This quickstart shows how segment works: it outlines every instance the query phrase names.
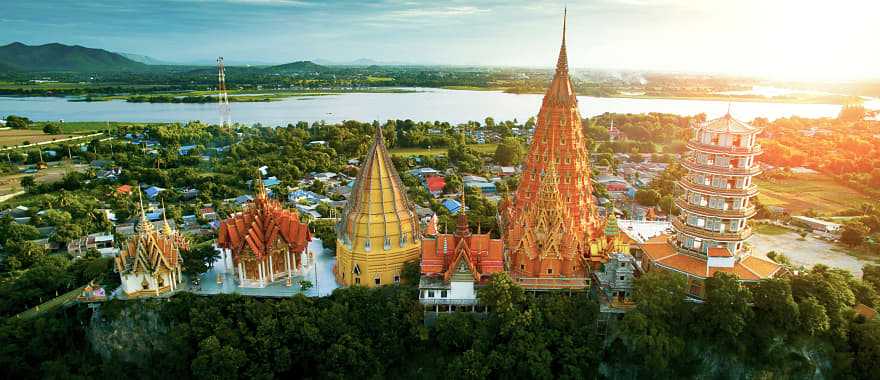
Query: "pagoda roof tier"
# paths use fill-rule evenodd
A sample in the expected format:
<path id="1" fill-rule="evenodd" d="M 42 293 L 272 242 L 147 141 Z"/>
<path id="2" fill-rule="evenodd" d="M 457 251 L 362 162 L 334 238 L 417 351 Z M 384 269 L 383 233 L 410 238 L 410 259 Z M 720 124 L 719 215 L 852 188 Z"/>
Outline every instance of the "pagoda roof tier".
<path id="1" fill-rule="evenodd" d="M 692 158 L 686 158 L 680 161 L 680 163 L 683 167 L 689 170 L 705 173 L 733 176 L 754 176 L 762 173 L 762 168 L 758 165 L 753 165 L 747 168 L 729 167 L 724 167 L 716 165 L 711 165 L 701 164 L 697 162 Z"/>
<path id="2" fill-rule="evenodd" d="M 652 239 L 640 245 L 647 258 L 651 261 L 652 265 L 702 279 L 706 279 L 712 277 L 719 272 L 732 274 L 742 281 L 752 282 L 774 277 L 784 270 L 780 265 L 758 257 L 747 255 L 736 259 L 732 267 L 717 267 L 708 265 L 710 260 L 679 252 L 666 235 L 659 239 Z"/>
<path id="3" fill-rule="evenodd" d="M 719 133 L 740 134 L 756 134 L 761 132 L 763 129 L 733 118 L 729 112 L 727 114 L 719 118 L 714 119 L 694 125 L 695 128 Z"/>
<path id="4" fill-rule="evenodd" d="M 750 147 L 743 147 L 725 146 L 702 143 L 696 140 L 688 140 L 686 147 L 693 150 L 707 153 L 716 154 L 735 155 L 744 156 L 759 155 L 763 153 L 762 145 L 756 144 Z"/>
<path id="5" fill-rule="evenodd" d="M 677 217 L 672 219 L 672 225 L 675 230 L 688 235 L 705 239 L 724 242 L 734 242 L 743 241 L 749 238 L 754 233 L 750 226 L 734 232 L 717 232 L 694 226 L 690 226 L 683 221 L 681 217 Z"/>
<path id="6" fill-rule="evenodd" d="M 750 218 L 756 214 L 756 208 L 752 205 L 738 209 L 729 209 L 725 210 L 702 206 L 691 204 L 682 196 L 674 198 L 675 205 L 691 213 L 712 217 L 731 218 Z"/>
<path id="7" fill-rule="evenodd" d="M 745 197 L 752 197 L 758 195 L 758 189 L 756 185 L 752 184 L 742 189 L 725 189 L 704 185 L 696 184 L 686 179 L 682 179 L 677 182 L 678 185 L 685 189 L 707 195 L 714 196 Z"/>

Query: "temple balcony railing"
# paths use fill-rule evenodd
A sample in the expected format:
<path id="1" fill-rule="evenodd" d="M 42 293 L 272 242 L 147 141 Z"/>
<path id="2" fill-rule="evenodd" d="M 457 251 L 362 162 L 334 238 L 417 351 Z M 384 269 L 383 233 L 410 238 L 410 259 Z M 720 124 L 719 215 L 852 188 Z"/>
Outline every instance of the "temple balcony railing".
<path id="1" fill-rule="evenodd" d="M 692 204 L 682 197 L 677 197 L 674 201 L 676 206 L 690 212 L 706 216 L 712 216 L 724 218 L 750 218 L 755 215 L 757 211 L 755 207 L 751 205 L 738 209 L 726 209 L 728 210 L 714 208 Z"/>
<path id="2" fill-rule="evenodd" d="M 672 223 L 674 229 L 683 233 L 693 236 L 716 241 L 733 242 L 746 240 L 754 233 L 750 226 L 737 231 L 730 231 L 720 232 L 714 231 L 700 227 L 688 225 L 683 219 L 679 217 L 677 218 L 673 218 Z"/>
<path id="3" fill-rule="evenodd" d="M 462 299 L 440 298 L 420 298 L 419 300 L 421 304 L 426 305 L 449 305 L 462 306 L 479 305 L 479 299 Z"/>
<path id="4" fill-rule="evenodd" d="M 696 162 L 692 157 L 681 160 L 680 162 L 683 167 L 690 170 L 722 175 L 743 176 L 753 176 L 761 174 L 763 169 L 758 165 L 754 165 L 750 167 L 735 167 L 731 165 L 725 166 L 703 164 Z"/>
<path id="5" fill-rule="evenodd" d="M 676 183 L 682 188 L 703 194 L 720 196 L 743 197 L 752 197 L 758 195 L 758 185 L 752 184 L 743 188 L 722 188 L 694 183 L 685 178 Z"/>
<path id="6" fill-rule="evenodd" d="M 698 151 L 708 153 L 742 155 L 758 155 L 763 153 L 762 146 L 759 144 L 755 144 L 750 147 L 743 147 L 725 146 L 709 144 L 705 144 L 694 140 L 689 140 L 687 144 L 687 148 Z"/>

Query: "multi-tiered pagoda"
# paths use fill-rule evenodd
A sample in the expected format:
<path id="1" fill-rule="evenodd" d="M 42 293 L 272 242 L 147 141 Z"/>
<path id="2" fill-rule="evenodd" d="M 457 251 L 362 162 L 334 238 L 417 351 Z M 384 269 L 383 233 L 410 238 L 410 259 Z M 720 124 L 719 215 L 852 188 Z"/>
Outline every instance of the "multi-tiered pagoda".
<path id="1" fill-rule="evenodd" d="M 371 147 L 358 175 L 353 189 L 337 226 L 337 265 L 335 269 L 337 282 L 343 286 L 358 285 L 371 287 L 399 282 L 403 263 L 419 260 L 420 250 L 420 229 L 414 207 L 407 198 L 406 187 L 402 184 L 385 146 L 381 128 L 378 127 Z"/>
<path id="2" fill-rule="evenodd" d="M 680 164 L 689 171 L 678 184 L 683 191 L 675 202 L 682 213 L 671 222 L 675 232 L 673 236 L 660 236 L 643 244 L 647 266 L 679 272 L 688 276 L 690 283 L 690 293 L 696 297 L 703 297 L 703 280 L 719 272 L 732 273 L 744 281 L 755 281 L 774 276 L 781 269 L 775 263 L 750 255 L 744 243 L 753 233 L 747 222 L 757 212 L 751 200 L 759 192 L 752 179 L 762 171 L 755 161 L 755 157 L 761 153 L 761 147 L 755 140 L 761 129 L 740 121 L 728 114 L 723 117 L 694 125 L 692 138 L 687 145 L 689 151 Z"/>
<path id="3" fill-rule="evenodd" d="M 523 166 L 523 173 L 513 202 L 503 201 L 501 207 L 503 228 L 508 251 L 509 270 L 522 286 L 534 288 L 582 288 L 587 286 L 589 266 L 594 262 L 599 262 L 608 244 L 602 236 L 602 223 L 598 216 L 592 196 L 591 172 L 587 145 L 574 89 L 569 76 L 564 23 L 562 42 L 554 76 L 546 93 L 538 115 L 531 145 Z"/>

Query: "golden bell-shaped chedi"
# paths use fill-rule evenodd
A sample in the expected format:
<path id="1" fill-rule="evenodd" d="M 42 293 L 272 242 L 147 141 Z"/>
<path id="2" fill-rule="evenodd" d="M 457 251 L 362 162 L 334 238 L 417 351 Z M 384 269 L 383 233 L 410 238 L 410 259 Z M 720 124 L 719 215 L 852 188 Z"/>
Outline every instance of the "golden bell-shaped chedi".
<path id="1" fill-rule="evenodd" d="M 338 283 L 344 286 L 358 285 L 371 287 L 399 282 L 404 262 L 419 260 L 421 241 L 419 223 L 413 206 L 407 198 L 406 187 L 402 184 L 385 146 L 381 126 L 376 131 L 375 137 L 358 175 L 352 192 L 337 227 L 337 261 L 335 272 Z"/>

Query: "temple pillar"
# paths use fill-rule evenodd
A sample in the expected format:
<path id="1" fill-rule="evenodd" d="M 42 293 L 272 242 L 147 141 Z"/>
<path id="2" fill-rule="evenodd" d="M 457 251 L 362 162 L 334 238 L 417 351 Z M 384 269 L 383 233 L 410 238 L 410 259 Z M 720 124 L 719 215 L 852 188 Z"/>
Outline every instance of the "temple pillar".
<path id="1" fill-rule="evenodd" d="M 290 262 L 291 256 L 289 250 L 285 252 L 285 265 L 287 272 L 288 278 L 292 279 L 291 265 Z"/>
<path id="2" fill-rule="evenodd" d="M 271 252 L 268 257 L 268 272 L 269 282 L 273 282 L 274 280 L 274 267 Z"/>
<path id="3" fill-rule="evenodd" d="M 263 264 L 262 262 L 258 262 L 258 278 L 259 286 L 262 287 L 264 286 L 264 277 Z"/>
<path id="4" fill-rule="evenodd" d="M 239 282 L 239 286 L 244 286 L 244 270 L 242 262 L 239 262 L 238 265 Z"/>

